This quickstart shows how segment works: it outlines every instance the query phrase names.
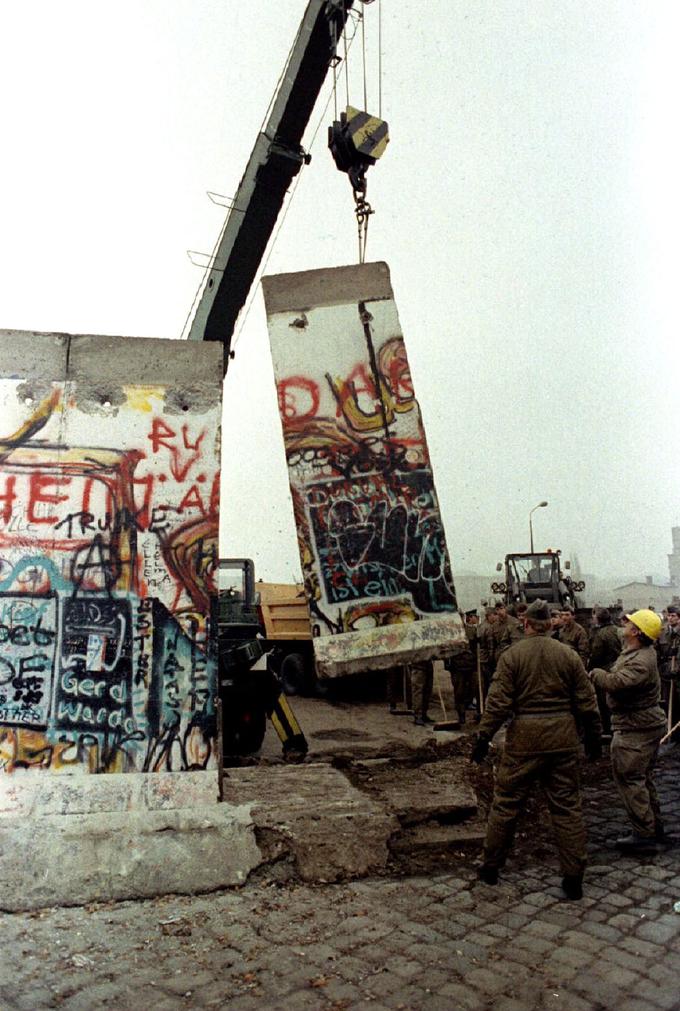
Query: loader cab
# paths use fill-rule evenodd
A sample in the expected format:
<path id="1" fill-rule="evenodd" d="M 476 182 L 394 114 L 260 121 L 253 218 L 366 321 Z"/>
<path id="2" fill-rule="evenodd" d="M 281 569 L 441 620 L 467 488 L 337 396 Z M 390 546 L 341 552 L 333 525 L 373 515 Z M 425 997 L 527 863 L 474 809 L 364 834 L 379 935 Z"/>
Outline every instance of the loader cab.
<path id="1" fill-rule="evenodd" d="M 529 604 L 539 598 L 558 605 L 563 602 L 566 587 L 560 567 L 559 551 L 551 552 L 512 554 L 506 555 L 504 563 L 497 566 L 497 571 L 504 571 L 504 582 L 492 584 L 492 591 L 502 593 L 507 604 L 522 602 Z"/>
<path id="2" fill-rule="evenodd" d="M 539 598 L 545 600 L 555 602 L 559 601 L 558 585 L 560 580 L 559 558 L 557 554 L 540 553 L 524 555 L 509 555 L 506 559 L 506 583 L 513 600 L 524 602 L 528 604 Z"/>

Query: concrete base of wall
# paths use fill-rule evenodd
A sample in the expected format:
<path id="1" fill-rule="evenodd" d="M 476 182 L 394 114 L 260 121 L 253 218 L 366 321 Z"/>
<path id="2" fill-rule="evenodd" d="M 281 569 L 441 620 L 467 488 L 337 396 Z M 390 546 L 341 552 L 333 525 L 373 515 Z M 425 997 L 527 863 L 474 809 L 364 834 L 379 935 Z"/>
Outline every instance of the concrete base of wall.
<path id="1" fill-rule="evenodd" d="M 458 643 L 465 641 L 465 635 L 461 620 L 457 614 L 446 617 L 380 626 L 372 629 L 335 635 L 322 636 L 314 639 L 314 650 L 317 673 L 320 677 L 331 678 L 372 670 L 386 669 L 411 662 L 443 659 L 451 655 Z"/>
<path id="2" fill-rule="evenodd" d="M 217 780 L 214 771 L 181 774 L 81 776 L 13 776 L 0 779 L 0 908 L 9 912 L 55 905 L 78 905 L 90 902 L 142 898 L 171 893 L 190 894 L 243 884 L 262 858 L 248 804 L 217 804 Z"/>

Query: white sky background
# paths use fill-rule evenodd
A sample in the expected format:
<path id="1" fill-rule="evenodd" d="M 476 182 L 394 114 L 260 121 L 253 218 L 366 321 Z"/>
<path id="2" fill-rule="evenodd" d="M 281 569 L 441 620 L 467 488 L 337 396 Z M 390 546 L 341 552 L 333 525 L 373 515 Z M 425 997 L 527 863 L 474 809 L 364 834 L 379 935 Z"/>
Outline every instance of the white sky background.
<path id="1" fill-rule="evenodd" d="M 583 570 L 603 575 L 666 576 L 671 526 L 679 523 L 677 282 L 678 188 L 676 43 L 680 17 L 676 3 L 611 0 L 383 0 L 383 115 L 390 123 L 392 143 L 367 178 L 373 207 L 367 259 L 388 261 L 424 421 L 454 569 L 491 573 L 506 551 L 528 549 L 528 511 L 544 498 L 551 504 L 533 515 L 536 547 L 576 552 Z M 305 0 L 62 0 L 3 5 L 0 41 L 3 152 L 0 173 L 0 327 L 163 337 L 179 337 L 201 276 L 185 251 L 211 251 L 225 212 L 208 201 L 205 190 L 234 194 L 306 4 Z M 260 288 L 239 335 L 225 387 L 222 529 L 223 554 L 254 557 L 259 577 L 287 581 L 300 574 Z M 322 117 L 329 81 L 305 137 L 321 126 L 266 268 L 270 274 L 357 262 L 356 229 L 349 183 L 335 168 L 325 146 L 334 103 Z M 352 53 L 351 102 L 362 106 L 359 44 Z M 369 54 L 377 49 L 377 3 L 366 9 Z M 369 69 L 369 111 L 377 111 L 377 74 Z"/>

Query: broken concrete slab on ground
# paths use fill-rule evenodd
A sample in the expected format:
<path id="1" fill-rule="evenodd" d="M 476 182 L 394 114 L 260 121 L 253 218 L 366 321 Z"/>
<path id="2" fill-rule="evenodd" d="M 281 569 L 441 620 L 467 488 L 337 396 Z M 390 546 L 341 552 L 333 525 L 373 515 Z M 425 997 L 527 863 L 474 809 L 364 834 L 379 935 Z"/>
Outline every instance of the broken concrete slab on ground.
<path id="1" fill-rule="evenodd" d="M 347 777 L 327 764 L 310 764 L 291 767 L 277 766 L 229 770 L 224 782 L 224 798 L 237 806 L 247 804 L 256 827 L 258 843 L 263 850 L 264 861 L 270 863 L 290 858 L 294 873 L 306 881 L 330 881 L 384 872 L 390 855 L 389 840 L 398 831 L 399 823 L 395 816 L 351 784 Z"/>
<path id="2" fill-rule="evenodd" d="M 464 638 L 420 409 L 416 399 L 386 263 L 372 263 L 263 278 L 263 285 L 302 567 L 311 617 L 317 673 L 324 678 L 449 656 L 455 643 Z"/>

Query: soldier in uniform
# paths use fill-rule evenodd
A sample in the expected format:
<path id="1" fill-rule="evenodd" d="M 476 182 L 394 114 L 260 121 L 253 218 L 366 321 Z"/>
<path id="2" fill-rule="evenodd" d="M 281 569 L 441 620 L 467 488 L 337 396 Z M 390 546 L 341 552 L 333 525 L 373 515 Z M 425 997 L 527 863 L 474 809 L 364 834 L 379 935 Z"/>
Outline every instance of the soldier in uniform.
<path id="1" fill-rule="evenodd" d="M 493 634 L 496 645 L 496 661 L 505 650 L 516 641 L 522 637 L 523 633 L 523 626 L 516 618 L 508 613 L 506 605 L 502 603 L 496 605 L 495 609 L 496 613 L 496 618 L 493 628 Z"/>
<path id="2" fill-rule="evenodd" d="M 515 616 L 519 622 L 523 630 L 524 621 L 528 607 L 527 603 L 521 602 L 515 605 Z"/>
<path id="3" fill-rule="evenodd" d="M 660 617 L 649 609 L 641 609 L 627 616 L 623 628 L 623 650 L 611 669 L 596 668 L 591 671 L 591 679 L 596 686 L 605 689 L 612 725 L 611 759 L 613 776 L 632 826 L 632 833 L 617 840 L 616 845 L 623 849 L 642 852 L 653 851 L 664 836 L 659 804 L 652 776 L 660 742 L 665 730 L 665 716 L 660 704 L 660 686 L 654 642 L 659 637 L 662 625 Z"/>
<path id="4" fill-rule="evenodd" d="M 477 640 L 479 647 L 481 668 L 485 690 L 487 690 L 496 666 L 496 641 L 493 632 L 496 619 L 496 612 L 494 608 L 486 608 L 484 620 L 478 631 Z"/>
<path id="5" fill-rule="evenodd" d="M 661 684 L 661 696 L 662 704 L 667 713 L 669 729 L 680 720 L 680 693 L 678 689 L 678 678 L 680 678 L 680 608 L 671 604 L 667 609 L 667 624 L 663 629 L 656 643 L 657 654 Z M 680 738 L 680 731 L 676 731 L 670 739 L 674 742 Z"/>
<path id="6" fill-rule="evenodd" d="M 575 650 L 578 654 L 584 665 L 588 664 L 590 648 L 588 635 L 583 627 L 575 621 L 573 608 L 569 605 L 564 605 L 561 609 L 561 625 L 559 633 L 559 641 Z"/>
<path id="7" fill-rule="evenodd" d="M 593 759 L 601 754 L 601 726 L 596 697 L 582 663 L 575 651 L 550 638 L 550 609 L 544 601 L 538 599 L 528 607 L 525 622 L 525 637 L 506 650 L 500 658 L 488 696 L 472 757 L 478 764 L 486 756 L 492 738 L 506 720 L 510 719 L 503 753 L 498 768 L 484 847 L 484 861 L 479 870 L 479 877 L 489 884 L 497 884 L 499 870 L 504 864 L 514 837 L 515 826 L 533 784 L 539 781 L 545 789 L 562 872 L 562 888 L 569 899 L 581 899 L 583 874 L 586 863 L 586 834 L 582 818 L 579 782 L 579 723 L 583 731 L 586 754 Z"/>
<path id="8" fill-rule="evenodd" d="M 622 646 L 621 639 L 617 629 L 614 625 L 609 610 L 603 607 L 596 607 L 593 611 L 594 628 L 592 634 L 590 645 L 589 670 L 599 668 L 609 671 L 620 654 Z M 611 721 L 604 690 L 600 688 L 596 688 L 601 717 L 603 725 L 603 735 L 611 737 Z"/>
<path id="9" fill-rule="evenodd" d="M 413 721 L 415 725 L 424 726 L 435 722 L 428 716 L 428 711 L 433 689 L 433 661 L 412 662 L 408 666 L 411 686 L 412 704 L 414 717 Z"/>
<path id="10" fill-rule="evenodd" d="M 460 723 L 466 723 L 466 710 L 471 706 L 474 696 L 475 677 L 477 668 L 477 610 L 465 611 L 465 625 L 466 641 L 458 645 L 455 652 L 445 661 L 445 667 L 449 671 L 454 694 L 455 705 Z"/>

